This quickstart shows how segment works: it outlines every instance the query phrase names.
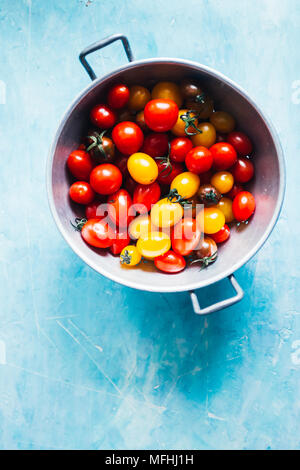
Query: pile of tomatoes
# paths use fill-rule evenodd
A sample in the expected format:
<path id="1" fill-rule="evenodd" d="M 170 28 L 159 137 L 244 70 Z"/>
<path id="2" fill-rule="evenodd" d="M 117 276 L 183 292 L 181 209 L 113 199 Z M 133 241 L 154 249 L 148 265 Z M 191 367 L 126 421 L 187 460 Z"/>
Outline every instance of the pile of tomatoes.
<path id="1" fill-rule="evenodd" d="M 78 149 L 68 155 L 67 164 L 69 171 L 76 180 L 70 187 L 69 196 L 75 203 L 85 206 L 85 218 L 75 218 L 75 228 L 80 231 L 84 241 L 94 248 L 109 249 L 113 255 L 119 255 L 122 267 L 136 266 L 141 260 L 148 262 L 153 261 L 157 269 L 167 273 L 176 273 L 182 271 L 188 263 L 198 263 L 202 269 L 217 259 L 218 245 L 230 238 L 230 223 L 247 223 L 255 209 L 255 198 L 244 186 L 254 177 L 254 167 L 252 161 L 253 145 L 248 136 L 237 129 L 234 117 L 225 111 L 215 110 L 213 98 L 204 91 L 200 83 L 192 79 L 185 79 L 180 83 L 158 82 L 151 91 L 145 87 L 137 85 L 129 87 L 125 84 L 116 84 L 108 91 L 106 103 L 96 104 L 90 112 L 91 126 Z"/>

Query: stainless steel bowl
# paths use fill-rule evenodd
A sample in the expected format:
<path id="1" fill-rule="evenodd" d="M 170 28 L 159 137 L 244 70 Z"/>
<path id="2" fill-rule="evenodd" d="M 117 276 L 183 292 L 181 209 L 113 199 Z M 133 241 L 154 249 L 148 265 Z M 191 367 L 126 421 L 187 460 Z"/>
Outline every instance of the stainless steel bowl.
<path id="1" fill-rule="evenodd" d="M 156 292 L 169 292 L 190 291 L 195 313 L 207 314 L 233 304 L 242 298 L 243 292 L 232 274 L 243 265 L 262 247 L 275 225 L 283 202 L 285 185 L 285 170 L 283 154 L 276 132 L 271 124 L 251 98 L 237 85 L 225 76 L 214 70 L 195 62 L 180 59 L 162 58 L 134 61 L 126 36 L 114 35 L 88 47 L 80 55 L 80 59 L 90 76 L 94 81 L 82 91 L 65 112 L 54 139 L 49 155 L 47 169 L 47 182 L 50 207 L 58 228 L 69 245 L 87 264 L 101 274 L 117 282 L 133 288 Z M 194 77 L 201 81 L 214 98 L 219 109 L 224 109 L 234 115 L 241 129 L 247 133 L 255 144 L 255 160 L 256 176 L 250 187 L 255 196 L 257 204 L 255 215 L 247 226 L 233 229 L 230 240 L 220 248 L 220 255 L 217 262 L 201 272 L 198 267 L 191 267 L 176 275 L 169 275 L 158 272 L 148 264 L 129 270 L 120 268 L 119 260 L 108 254 L 100 254 L 86 245 L 78 233 L 72 227 L 69 221 L 78 215 L 68 197 L 69 179 L 66 169 L 66 161 L 68 154 L 78 146 L 80 137 L 85 132 L 90 110 L 94 104 L 103 100 L 109 87 L 116 82 L 124 82 L 128 84 L 142 84 L 151 86 L 154 82 L 164 80 L 179 81 L 185 77 Z M 121 40 L 130 63 L 121 67 L 105 76 L 97 79 L 85 56 L 117 40 Z M 201 309 L 194 291 L 228 277 L 236 291 L 234 297 L 210 306 L 205 309 Z"/>

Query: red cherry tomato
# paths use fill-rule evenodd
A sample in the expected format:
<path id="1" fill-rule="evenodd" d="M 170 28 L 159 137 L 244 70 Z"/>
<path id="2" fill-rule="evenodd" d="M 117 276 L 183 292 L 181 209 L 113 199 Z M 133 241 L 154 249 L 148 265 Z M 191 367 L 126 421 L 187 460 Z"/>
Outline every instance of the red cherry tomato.
<path id="1" fill-rule="evenodd" d="M 245 190 L 241 184 L 235 183 L 232 188 L 229 192 L 224 195 L 227 197 L 228 197 L 233 200 L 238 193 Z"/>
<path id="2" fill-rule="evenodd" d="M 133 203 L 140 214 L 146 213 L 150 210 L 152 205 L 154 204 L 160 199 L 161 191 L 159 184 L 156 182 L 147 185 L 139 184 L 137 185 L 134 191 L 133 198 Z"/>
<path id="3" fill-rule="evenodd" d="M 85 216 L 87 220 L 98 217 L 97 214 L 97 210 L 100 203 L 101 202 L 93 202 L 89 204 L 85 207 Z"/>
<path id="4" fill-rule="evenodd" d="M 247 156 L 251 154 L 253 150 L 253 146 L 251 141 L 247 135 L 242 132 L 232 131 L 228 136 L 227 140 L 235 149 L 240 156 Z"/>
<path id="5" fill-rule="evenodd" d="M 109 91 L 108 95 L 107 100 L 109 107 L 113 108 L 114 109 L 120 109 L 124 107 L 127 103 L 129 101 L 130 93 L 129 89 L 126 85 L 122 84 L 115 84 Z"/>
<path id="6" fill-rule="evenodd" d="M 75 202 L 81 204 L 89 204 L 94 200 L 95 194 L 90 184 L 84 181 L 78 181 L 74 183 L 70 186 L 69 192 L 70 198 Z"/>
<path id="7" fill-rule="evenodd" d="M 128 227 L 129 224 L 134 217 L 129 215 L 129 210 L 132 205 L 132 200 L 130 194 L 125 189 L 121 189 L 116 192 L 108 197 L 108 215 L 110 219 L 116 226 L 121 227 Z"/>
<path id="8" fill-rule="evenodd" d="M 164 133 L 151 133 L 145 137 L 144 143 L 142 147 L 141 152 L 145 153 L 150 156 L 154 158 L 166 155 L 168 152 L 168 135 Z"/>
<path id="9" fill-rule="evenodd" d="M 122 155 L 120 154 L 116 161 L 114 163 L 120 170 L 123 175 L 126 176 L 129 174 L 127 167 L 127 162 L 129 157 L 124 155 Z"/>
<path id="10" fill-rule="evenodd" d="M 238 193 L 236 197 L 234 198 L 232 206 L 233 213 L 235 218 L 238 222 L 242 222 L 248 220 L 254 212 L 255 208 L 256 205 L 254 196 L 249 192 L 247 191 L 243 191 L 239 193 Z"/>
<path id="11" fill-rule="evenodd" d="M 130 242 L 130 238 L 128 234 L 127 230 L 122 229 L 118 229 L 115 233 L 114 239 L 112 240 L 112 244 L 109 249 L 113 255 L 119 255 L 122 251 Z"/>
<path id="12" fill-rule="evenodd" d="M 221 230 L 213 234 L 210 234 L 210 237 L 217 243 L 222 243 L 229 239 L 230 235 L 230 230 L 227 224 L 223 224 L 225 225 L 221 228 Z"/>
<path id="13" fill-rule="evenodd" d="M 201 146 L 197 146 L 190 151 L 187 155 L 185 161 L 186 166 L 189 171 L 194 173 L 199 174 L 209 171 L 212 166 L 213 162 L 213 157 L 211 152 L 205 147 Z"/>
<path id="14" fill-rule="evenodd" d="M 143 133 L 140 127 L 136 124 L 129 121 L 125 121 L 120 123 L 115 126 L 112 132 L 112 138 L 115 144 L 119 151 L 125 155 L 131 155 L 137 152 L 142 147 L 144 138 Z"/>
<path id="15" fill-rule="evenodd" d="M 215 169 L 219 171 L 220 170 L 225 170 L 231 167 L 237 160 L 237 155 L 236 151 L 232 145 L 225 142 L 215 143 L 210 149 L 213 157 L 213 164 Z"/>
<path id="16" fill-rule="evenodd" d="M 176 224 L 172 233 L 171 236 L 172 247 L 175 252 L 184 256 L 189 255 L 197 246 L 200 240 L 201 236 L 201 232 L 195 219 L 186 217 Z"/>
<path id="17" fill-rule="evenodd" d="M 81 235 L 85 242 L 94 247 L 101 248 L 107 248 L 112 245 L 114 234 L 113 230 L 109 226 L 107 222 L 98 218 L 94 218 L 88 220 L 83 227 L 81 231 Z"/>
<path id="18" fill-rule="evenodd" d="M 173 162 L 172 163 L 170 168 L 166 162 L 157 161 L 158 170 L 159 172 L 157 180 L 160 184 L 166 185 L 170 185 L 175 177 L 179 175 L 180 173 L 184 172 L 184 168 L 182 164 Z"/>
<path id="19" fill-rule="evenodd" d="M 138 183 L 128 174 L 129 175 L 125 178 L 124 187 L 127 190 L 132 197 L 134 192 L 134 191 Z M 129 174 L 128 170 L 127 171 Z"/>
<path id="20" fill-rule="evenodd" d="M 249 159 L 242 157 L 238 159 L 236 163 L 231 170 L 232 173 L 234 177 L 234 180 L 239 183 L 245 183 L 249 181 L 253 178 L 254 172 L 254 167 L 252 163 Z"/>
<path id="21" fill-rule="evenodd" d="M 67 160 L 67 165 L 69 170 L 76 179 L 87 181 L 89 180 L 89 176 L 93 168 L 92 160 L 88 152 L 78 149 L 71 152 Z"/>
<path id="22" fill-rule="evenodd" d="M 122 175 L 118 167 L 114 165 L 107 163 L 108 164 L 97 165 L 92 171 L 90 177 L 90 183 L 93 189 L 98 193 L 103 195 L 107 195 L 112 194 L 117 191 L 121 187 L 122 181 Z"/>
<path id="23" fill-rule="evenodd" d="M 116 116 L 115 114 L 107 105 L 103 104 L 99 104 L 94 107 L 91 111 L 90 116 L 91 121 L 93 124 L 101 129 L 106 129 L 110 128 L 114 126 L 116 122 Z"/>
<path id="24" fill-rule="evenodd" d="M 144 116 L 146 124 L 149 128 L 156 132 L 166 132 L 172 129 L 177 121 L 178 115 L 178 106 L 174 101 L 166 99 L 155 99 L 149 101 L 146 105 L 144 111 Z"/>
<path id="25" fill-rule="evenodd" d="M 184 162 L 186 156 L 193 147 L 193 144 L 191 140 L 187 137 L 179 137 L 174 139 L 173 139 L 170 144 L 170 159 L 174 162 Z"/>
<path id="26" fill-rule="evenodd" d="M 181 271 L 185 268 L 186 264 L 186 262 L 183 256 L 171 250 L 170 250 L 163 254 L 164 255 L 159 256 L 154 259 L 154 263 L 157 268 L 158 269 L 166 273 L 177 273 Z"/>

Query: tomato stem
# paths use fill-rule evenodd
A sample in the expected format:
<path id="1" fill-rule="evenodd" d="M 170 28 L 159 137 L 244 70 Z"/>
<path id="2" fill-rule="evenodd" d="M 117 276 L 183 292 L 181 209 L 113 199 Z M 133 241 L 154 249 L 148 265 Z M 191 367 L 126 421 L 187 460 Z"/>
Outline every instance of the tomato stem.
<path id="1" fill-rule="evenodd" d="M 192 116 L 191 114 L 195 114 L 191 111 L 187 111 L 186 113 L 181 115 L 180 117 L 181 119 L 185 124 L 185 134 L 189 136 L 198 135 L 196 134 L 202 133 L 202 130 L 201 130 L 197 127 L 195 123 L 199 117 L 200 116 L 196 115 Z M 189 129 L 190 127 L 194 129 L 197 132 L 189 132 Z"/>
<path id="2" fill-rule="evenodd" d="M 101 154 L 102 154 L 103 158 L 107 158 L 106 152 L 105 152 L 103 144 L 103 137 L 106 132 L 106 130 L 105 130 L 100 134 L 96 132 L 95 131 L 95 135 L 88 135 L 87 138 L 88 139 L 92 140 L 92 143 L 87 147 L 86 151 L 88 152 L 94 148 L 96 148 L 96 146 Z"/>
<path id="3" fill-rule="evenodd" d="M 169 176 L 171 173 L 173 168 L 170 159 L 170 153 L 171 147 L 169 142 L 168 144 L 168 154 L 160 157 L 155 157 L 155 160 L 159 160 L 163 163 L 167 163 L 166 164 L 165 168 L 162 169 L 159 174 L 161 175 L 167 171 L 168 169 L 169 171 L 163 176 Z"/>
<path id="4" fill-rule="evenodd" d="M 197 104 L 198 103 L 204 104 L 205 102 L 205 100 L 206 94 L 204 93 L 197 95 L 194 100 Z"/>
<path id="5" fill-rule="evenodd" d="M 197 263 L 201 263 L 200 271 L 206 268 L 216 260 L 218 255 L 216 250 L 211 256 L 207 257 L 199 258 L 194 260 L 190 262 L 190 265 Z"/>
<path id="6" fill-rule="evenodd" d="M 122 253 L 120 256 L 120 260 L 121 264 L 125 264 L 129 265 L 131 261 L 131 257 L 132 258 L 128 251 L 129 250 L 125 250 L 123 255 Z"/>
<path id="7" fill-rule="evenodd" d="M 74 221 L 75 223 L 74 225 L 71 220 L 70 222 L 72 226 L 75 230 L 80 232 L 87 221 L 87 219 L 85 218 L 76 217 Z"/>
<path id="8" fill-rule="evenodd" d="M 167 198 L 168 200 L 173 203 L 178 203 L 183 206 L 190 203 L 189 202 L 189 201 L 181 196 L 178 192 L 176 188 L 172 188 L 167 196 Z"/>

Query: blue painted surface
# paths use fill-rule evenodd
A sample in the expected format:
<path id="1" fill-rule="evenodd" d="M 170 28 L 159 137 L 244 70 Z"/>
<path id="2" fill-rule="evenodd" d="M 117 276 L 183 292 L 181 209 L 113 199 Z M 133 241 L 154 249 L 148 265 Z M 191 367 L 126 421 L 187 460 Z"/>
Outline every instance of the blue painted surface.
<path id="1" fill-rule="evenodd" d="M 50 2 L 9 0 L 1 3 L 0 98 L 1 174 L 0 393 L 0 449 L 105 448 L 279 449 L 300 448 L 300 323 L 299 292 L 299 187 L 297 173 L 299 169 L 300 51 L 299 46 L 300 6 L 298 0 L 272 1 L 198 0 L 182 1 L 95 0 L 91 2 L 56 0 Z M 77 59 L 78 52 L 90 43 L 116 31 L 128 35 L 136 57 L 171 56 L 196 60 L 218 69 L 242 85 L 270 116 L 279 132 L 286 156 L 288 185 L 284 208 L 275 232 L 257 256 L 236 274 L 247 293 L 241 304 L 204 319 L 192 315 L 188 294 L 162 295 L 135 291 L 112 283 L 93 272 L 76 256 L 61 238 L 50 216 L 45 189 L 45 161 L 50 143 L 64 109 L 89 80 Z M 117 43 L 91 59 L 101 75 L 120 65 L 126 58 Z M 232 293 L 225 281 L 202 292 L 208 303 Z"/>

